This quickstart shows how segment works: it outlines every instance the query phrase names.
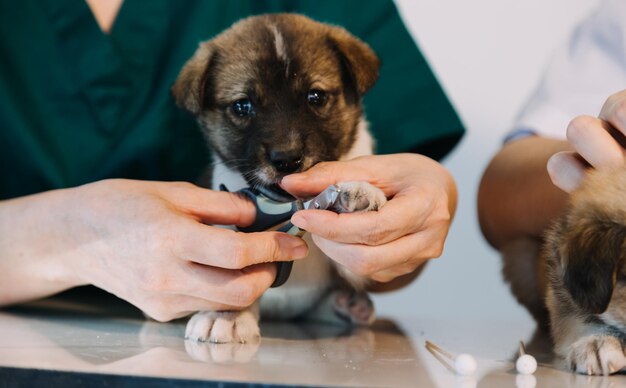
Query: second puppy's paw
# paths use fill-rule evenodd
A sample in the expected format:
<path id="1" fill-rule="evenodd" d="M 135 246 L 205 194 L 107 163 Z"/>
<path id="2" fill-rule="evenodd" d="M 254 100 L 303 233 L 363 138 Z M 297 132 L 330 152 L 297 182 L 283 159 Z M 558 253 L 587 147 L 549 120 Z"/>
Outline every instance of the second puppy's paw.
<path id="1" fill-rule="evenodd" d="M 336 185 L 340 190 L 339 197 L 333 206 L 333 210 L 342 213 L 348 213 L 360 211 L 373 211 L 377 210 L 384 205 L 387 201 L 386 197 L 382 190 L 366 182 L 343 182 Z"/>
<path id="2" fill-rule="evenodd" d="M 604 335 L 597 334 L 583 337 L 571 345 L 566 358 L 566 361 L 572 370 L 578 373 L 592 375 L 612 374 L 626 368 L 626 357 L 624 353 L 624 349 L 620 340 L 614 336 L 603 334 Z"/>
<path id="3" fill-rule="evenodd" d="M 245 310 L 241 311 L 205 311 L 194 314 L 190 319 L 186 326 L 185 339 L 202 342 L 223 343 L 245 343 L 258 341 L 260 338 L 260 331 L 257 317 L 251 310 Z"/>

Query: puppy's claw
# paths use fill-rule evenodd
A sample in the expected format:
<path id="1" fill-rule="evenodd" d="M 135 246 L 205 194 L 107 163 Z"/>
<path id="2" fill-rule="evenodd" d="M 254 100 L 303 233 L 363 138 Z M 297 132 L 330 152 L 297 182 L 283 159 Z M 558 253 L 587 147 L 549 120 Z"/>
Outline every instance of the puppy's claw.
<path id="1" fill-rule="evenodd" d="M 618 369 L 612 364 L 614 363 L 608 362 L 607 367 L 608 374 L 612 374 L 616 372 L 617 372 Z"/>

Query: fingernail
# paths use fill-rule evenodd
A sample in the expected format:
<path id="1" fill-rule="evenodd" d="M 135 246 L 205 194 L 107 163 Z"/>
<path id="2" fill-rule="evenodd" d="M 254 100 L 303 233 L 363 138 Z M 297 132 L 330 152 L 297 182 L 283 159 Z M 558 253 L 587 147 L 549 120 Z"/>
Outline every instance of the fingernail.
<path id="1" fill-rule="evenodd" d="M 293 174 L 283 177 L 280 183 L 281 185 L 285 183 L 287 183 L 287 184 L 296 182 L 301 181 L 305 179 L 304 175 L 300 173 L 296 173 L 298 174 Z"/>
<path id="2" fill-rule="evenodd" d="M 291 219 L 291 223 L 301 229 L 306 230 L 308 225 L 306 219 L 301 213 L 298 212 L 293 215 Z"/>
<path id="3" fill-rule="evenodd" d="M 554 155 L 547 161 L 547 171 L 553 183 L 558 187 L 567 192 L 572 192 L 581 184 L 584 178 L 584 169 L 577 163 L 566 153 L 561 152 Z"/>

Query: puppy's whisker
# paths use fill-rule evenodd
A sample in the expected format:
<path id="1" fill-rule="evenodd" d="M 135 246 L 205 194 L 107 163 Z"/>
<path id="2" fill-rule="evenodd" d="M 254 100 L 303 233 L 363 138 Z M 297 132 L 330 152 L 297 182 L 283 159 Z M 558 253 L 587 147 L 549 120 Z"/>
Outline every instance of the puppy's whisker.
<path id="1" fill-rule="evenodd" d="M 242 173 L 242 174 L 246 180 L 253 182 L 258 181 L 258 177 L 254 173 L 254 171 L 246 171 Z"/>

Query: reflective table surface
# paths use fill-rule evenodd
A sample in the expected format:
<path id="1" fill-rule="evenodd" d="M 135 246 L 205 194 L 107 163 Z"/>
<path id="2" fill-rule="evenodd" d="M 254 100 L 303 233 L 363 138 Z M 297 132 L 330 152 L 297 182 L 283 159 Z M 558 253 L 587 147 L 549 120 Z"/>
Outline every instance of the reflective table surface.
<path id="1" fill-rule="evenodd" d="M 218 344 L 190 342 L 183 339 L 185 321 L 162 323 L 147 320 L 134 308 L 114 298 L 97 296 L 97 303 L 88 299 L 60 297 L 0 311 L 0 386 L 23 386 L 33 382 L 45 382 L 49 386 L 85 385 L 90 386 L 120 386 L 125 381 L 154 386 L 240 386 L 283 386 L 448 387 L 555 387 L 574 386 L 609 387 L 626 385 L 626 376 L 592 377 L 577 375 L 566 370 L 552 355 L 550 341 L 528 322 L 482 320 L 475 317 L 452 319 L 421 318 L 417 315 L 378 319 L 373 327 L 352 329 L 298 322 L 264 322 L 261 327 L 263 338 L 259 344 Z M 470 353 L 476 358 L 479 367 L 473 376 L 461 377 L 452 372 L 448 363 L 433 356 L 424 346 L 426 339 L 455 354 Z M 540 366 L 534 375 L 524 377 L 515 373 L 514 364 L 520 339 L 525 342 L 528 352 L 536 357 Z"/>

